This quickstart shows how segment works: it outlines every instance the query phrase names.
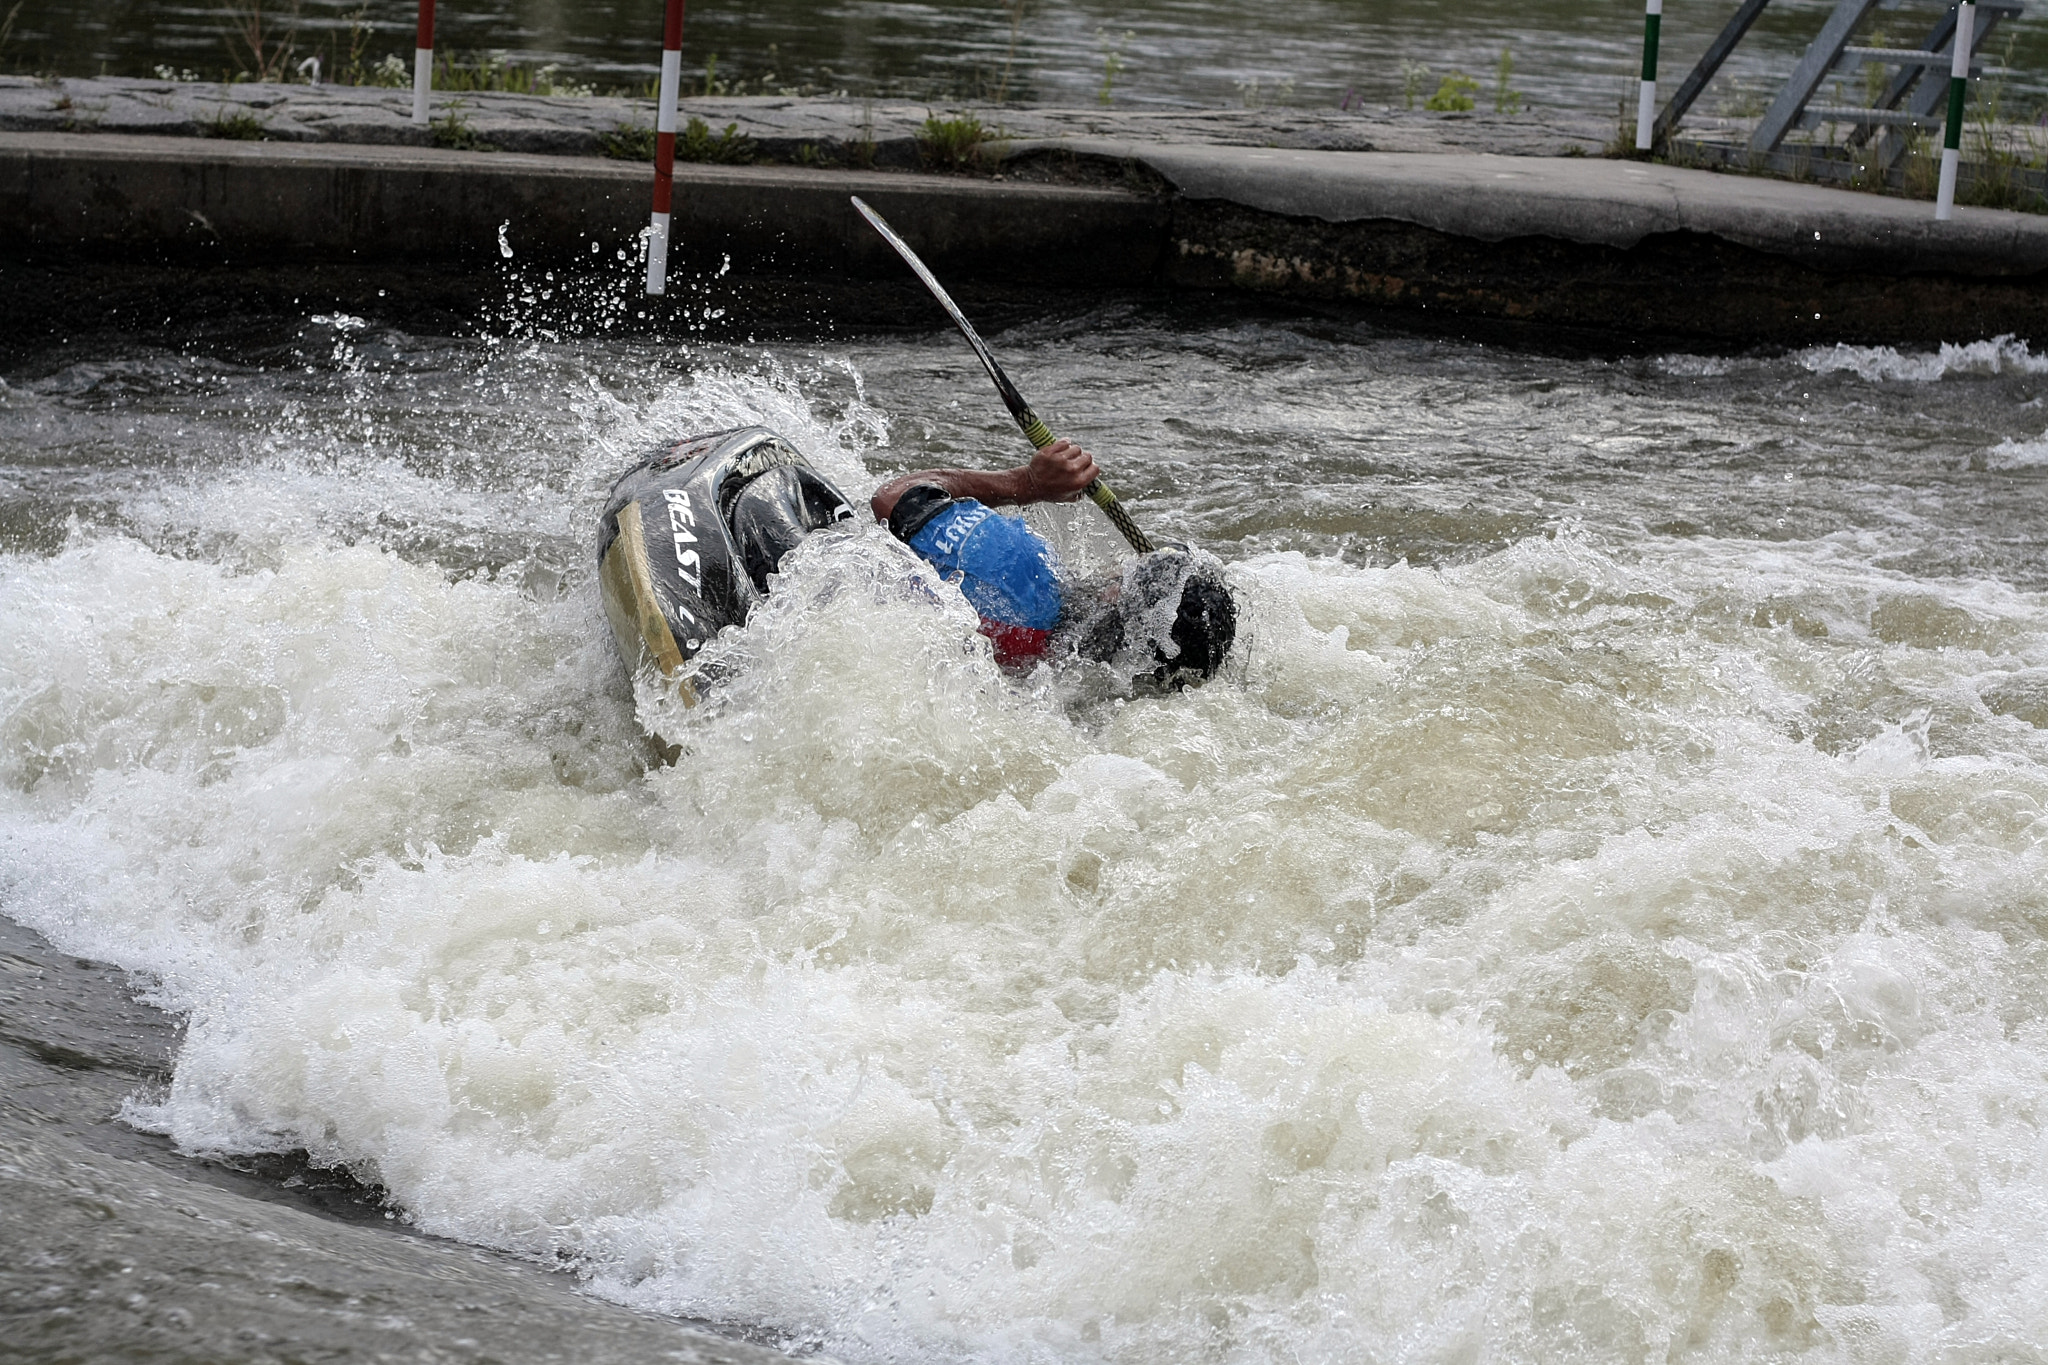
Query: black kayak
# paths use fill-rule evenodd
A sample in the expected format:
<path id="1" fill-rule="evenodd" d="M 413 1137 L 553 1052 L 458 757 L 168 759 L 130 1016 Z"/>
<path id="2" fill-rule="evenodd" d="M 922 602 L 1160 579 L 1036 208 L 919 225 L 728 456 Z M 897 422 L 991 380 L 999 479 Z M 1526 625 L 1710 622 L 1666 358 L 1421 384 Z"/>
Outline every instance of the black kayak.
<path id="1" fill-rule="evenodd" d="M 855 515 L 847 497 L 772 430 L 751 426 L 691 437 L 650 454 L 615 481 L 599 526 L 600 595 L 622 655 L 631 672 L 651 665 L 665 677 L 674 678 L 723 626 L 741 624 L 768 592 L 768 580 L 785 554 L 813 530 L 849 520 Z"/>

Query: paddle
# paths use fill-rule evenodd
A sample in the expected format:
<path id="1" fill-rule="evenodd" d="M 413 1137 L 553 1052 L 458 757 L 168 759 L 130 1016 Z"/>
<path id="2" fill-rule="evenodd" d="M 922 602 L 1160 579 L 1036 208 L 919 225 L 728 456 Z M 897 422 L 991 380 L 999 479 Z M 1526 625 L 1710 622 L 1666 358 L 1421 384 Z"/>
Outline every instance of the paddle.
<path id="1" fill-rule="evenodd" d="M 953 300 L 907 243 L 866 203 L 854 195 L 851 203 L 897 252 L 939 302 L 980 359 L 1008 409 L 1035 450 L 1051 444 L 1056 438 L 1034 413 Z M 1098 477 L 1087 486 L 1084 493 L 1099 507 L 1138 554 L 1147 554 L 1155 549 L 1148 537 L 1140 530 L 1115 495 Z"/>

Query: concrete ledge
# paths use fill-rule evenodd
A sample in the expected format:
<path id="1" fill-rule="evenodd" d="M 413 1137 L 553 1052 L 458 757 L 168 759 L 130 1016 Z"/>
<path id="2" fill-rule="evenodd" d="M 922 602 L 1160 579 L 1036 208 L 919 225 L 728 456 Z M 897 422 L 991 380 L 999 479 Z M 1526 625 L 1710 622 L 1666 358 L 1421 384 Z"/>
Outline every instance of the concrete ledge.
<path id="1" fill-rule="evenodd" d="M 1678 232 L 1705 235 L 1824 269 L 1876 273 L 1921 272 L 2012 277 L 2048 270 L 2048 216 L 1964 207 L 1946 224 L 1933 221 L 1932 204 L 1838 189 L 1693 169 L 1592 158 L 1541 158 L 1472 154 L 1387 154 L 1077 141 L 1065 145 L 1075 152 L 1135 161 L 1157 172 L 1189 199 L 1221 202 L 1272 214 L 1342 224 L 1391 219 L 1486 243 L 1532 236 L 1596 246 L 1630 248 L 1654 236 Z"/>
<path id="2" fill-rule="evenodd" d="M 900 263 L 848 208 L 847 195 L 870 197 L 948 279 L 997 289 L 1212 288 L 1585 330 L 1596 345 L 1966 341 L 2003 333 L 2048 338 L 2048 218 L 1971 208 L 1938 225 L 1927 205 L 1813 186 L 1585 158 L 1351 153 L 1067 140 L 1015 150 L 1006 179 L 774 166 L 678 167 L 676 270 L 775 282 L 792 297 L 860 281 L 907 284 Z M 634 243 L 647 219 L 650 169 L 596 159 L 343 144 L 258 144 L 100 134 L 0 133 L 0 253 L 21 260 L 275 267 L 326 264 L 397 271 L 448 262 L 448 298 L 497 269 L 501 227 L 522 264 L 584 261 Z M 834 317 L 874 320 L 856 307 L 836 306 Z"/>
<path id="3" fill-rule="evenodd" d="M 634 242 L 647 223 L 653 178 L 649 167 L 593 159 L 360 145 L 241 143 L 97 134 L 0 133 L 0 234 L 20 244 L 65 252 L 275 263 L 281 253 L 297 259 L 496 260 L 500 227 L 523 258 L 568 259 Z M 1169 209 L 1160 199 L 1114 189 L 904 174 L 777 167 L 683 165 L 676 171 L 675 228 L 679 264 L 717 266 L 728 253 L 753 273 L 900 275 L 901 263 L 847 205 L 859 193 L 914 236 L 930 260 L 966 277 L 1025 272 L 1056 286 L 1149 280 L 1163 256 Z"/>

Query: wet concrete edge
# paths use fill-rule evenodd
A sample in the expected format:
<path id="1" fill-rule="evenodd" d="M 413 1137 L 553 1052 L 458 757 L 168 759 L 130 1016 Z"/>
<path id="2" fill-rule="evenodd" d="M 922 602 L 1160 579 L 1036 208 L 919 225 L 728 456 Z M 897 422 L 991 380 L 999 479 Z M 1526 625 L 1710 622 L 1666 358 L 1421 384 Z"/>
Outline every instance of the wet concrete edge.
<path id="1" fill-rule="evenodd" d="M 1547 326 L 1688 338 L 1719 345 L 1953 341 L 2048 334 L 2048 218 L 1964 209 L 1954 225 L 1922 223 L 1927 207 L 1819 187 L 1573 158 L 1508 158 L 1069 143 L 1013 148 L 1005 179 L 779 166 L 678 166 L 675 271 L 841 281 L 897 278 L 902 266 L 845 205 L 855 192 L 875 203 L 947 279 L 1057 289 L 1225 290 Z M 451 275 L 497 265 L 501 240 L 528 262 L 566 262 L 633 242 L 646 220 L 648 168 L 584 158 L 378 146 L 228 143 L 104 134 L 0 133 L 0 237 L 17 257 L 165 261 L 189 265 L 443 263 Z"/>

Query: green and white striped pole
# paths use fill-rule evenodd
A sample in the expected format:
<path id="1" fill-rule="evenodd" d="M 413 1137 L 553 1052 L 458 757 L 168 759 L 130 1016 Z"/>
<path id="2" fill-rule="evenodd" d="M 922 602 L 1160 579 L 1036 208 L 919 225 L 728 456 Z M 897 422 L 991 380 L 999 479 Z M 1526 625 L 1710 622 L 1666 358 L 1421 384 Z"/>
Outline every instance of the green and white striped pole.
<path id="1" fill-rule="evenodd" d="M 1635 147 L 1640 151 L 1651 151 L 1656 100 L 1656 80 L 1659 33 L 1663 0 L 1646 0 L 1643 56 Z"/>
<path id="2" fill-rule="evenodd" d="M 1952 219 L 1960 156 L 1960 141 L 1968 77 L 1971 62 L 1974 4 L 1965 0 L 1957 9 L 1947 116 L 1935 215 L 1937 222 Z"/>

